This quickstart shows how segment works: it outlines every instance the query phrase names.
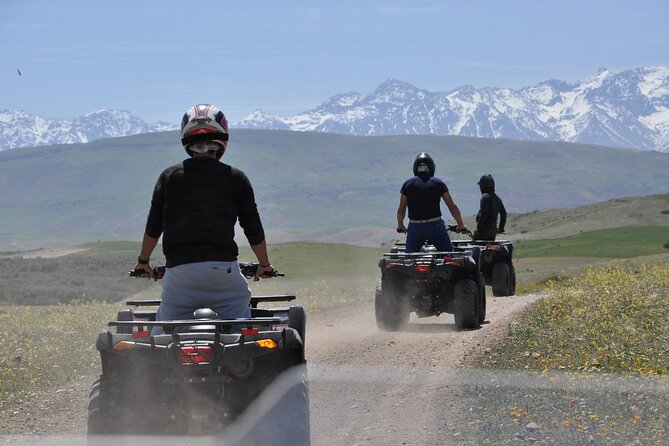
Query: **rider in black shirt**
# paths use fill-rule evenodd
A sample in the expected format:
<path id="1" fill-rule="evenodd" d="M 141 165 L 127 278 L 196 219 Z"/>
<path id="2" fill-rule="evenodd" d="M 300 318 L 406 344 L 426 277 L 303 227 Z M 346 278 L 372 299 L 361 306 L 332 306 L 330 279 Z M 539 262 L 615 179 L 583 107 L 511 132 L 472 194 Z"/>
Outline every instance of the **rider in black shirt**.
<path id="1" fill-rule="evenodd" d="M 222 318 L 250 317 L 249 305 L 251 292 L 237 262 L 238 248 L 234 240 L 234 226 L 238 220 L 259 263 L 255 280 L 273 271 L 268 255 L 263 227 L 257 209 L 251 184 L 243 172 L 219 161 L 227 148 L 228 138 L 227 121 L 222 111 L 213 105 L 200 104 L 190 108 L 183 116 L 181 126 L 181 142 L 190 158 L 164 170 L 155 185 L 141 249 L 135 268 L 143 270 L 151 277 L 150 256 L 162 234 L 167 267 L 162 282 L 161 304 L 157 314 L 157 320 L 176 320 L 190 318 L 196 308 L 211 308 Z M 156 334 L 162 331 L 155 327 L 152 333 Z"/>
<path id="2" fill-rule="evenodd" d="M 480 209 L 476 217 L 477 227 L 474 233 L 474 238 L 478 240 L 489 240 L 494 241 L 497 233 L 503 233 L 506 221 L 507 215 L 504 205 L 501 199 L 495 192 L 495 183 L 492 176 L 489 174 L 481 177 L 478 183 L 481 192 Z M 499 230 L 497 224 L 497 215 L 500 214 Z"/>

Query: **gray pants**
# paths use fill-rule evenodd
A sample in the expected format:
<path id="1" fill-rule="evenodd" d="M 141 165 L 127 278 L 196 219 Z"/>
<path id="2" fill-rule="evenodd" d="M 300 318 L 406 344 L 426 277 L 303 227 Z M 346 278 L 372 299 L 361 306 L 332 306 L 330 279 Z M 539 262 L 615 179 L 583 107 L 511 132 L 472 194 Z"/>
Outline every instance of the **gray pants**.
<path id="1" fill-rule="evenodd" d="M 247 281 L 242 275 L 237 262 L 223 262 L 214 261 L 185 264 L 166 269 L 162 282 L 161 302 L 157 315 L 157 321 L 172 320 L 179 320 L 192 318 L 194 310 L 201 308 L 209 308 L 216 312 L 221 319 L 245 318 L 250 317 L 250 301 L 251 293 Z M 152 331 L 152 335 L 163 333 L 162 328 L 156 326 Z"/>

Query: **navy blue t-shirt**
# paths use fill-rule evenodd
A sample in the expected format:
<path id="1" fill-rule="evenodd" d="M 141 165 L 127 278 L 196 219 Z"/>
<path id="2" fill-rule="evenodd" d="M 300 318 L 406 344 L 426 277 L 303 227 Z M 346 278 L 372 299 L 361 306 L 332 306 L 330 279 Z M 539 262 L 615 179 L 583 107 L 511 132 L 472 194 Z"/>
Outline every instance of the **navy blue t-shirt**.
<path id="1" fill-rule="evenodd" d="M 441 216 L 440 203 L 442 197 L 444 193 L 448 192 L 448 187 L 440 178 L 434 177 L 424 180 L 417 176 L 415 176 L 405 181 L 401 189 L 401 193 L 407 197 L 409 219 L 414 220 L 425 220 Z"/>

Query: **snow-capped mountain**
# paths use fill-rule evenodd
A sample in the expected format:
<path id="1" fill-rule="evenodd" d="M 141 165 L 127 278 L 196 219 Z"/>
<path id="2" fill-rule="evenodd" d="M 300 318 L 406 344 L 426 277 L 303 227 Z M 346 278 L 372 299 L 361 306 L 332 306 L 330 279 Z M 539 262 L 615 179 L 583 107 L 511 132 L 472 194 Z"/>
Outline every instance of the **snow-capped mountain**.
<path id="1" fill-rule="evenodd" d="M 176 124 L 160 122 L 150 124 L 132 115 L 127 111 L 102 110 L 71 119 L 55 119 L 47 118 L 20 111 L 1 110 L 0 115 L 0 150 L 21 147 L 56 144 L 81 143 L 103 138 L 126 136 L 135 134 L 153 132 L 173 130 L 177 128 Z"/>
<path id="2" fill-rule="evenodd" d="M 582 81 L 574 83 L 552 80 L 518 90 L 496 87 L 476 89 L 470 86 L 463 86 L 448 92 L 431 92 L 397 80 L 388 80 L 370 94 L 349 93 L 334 96 L 314 109 L 292 116 L 284 118 L 257 111 L 235 124 L 239 128 L 268 128 L 341 133 L 359 135 L 429 134 L 540 140 L 553 140 L 663 151 L 669 151 L 669 67 L 643 67 L 615 73 L 604 69 Z"/>

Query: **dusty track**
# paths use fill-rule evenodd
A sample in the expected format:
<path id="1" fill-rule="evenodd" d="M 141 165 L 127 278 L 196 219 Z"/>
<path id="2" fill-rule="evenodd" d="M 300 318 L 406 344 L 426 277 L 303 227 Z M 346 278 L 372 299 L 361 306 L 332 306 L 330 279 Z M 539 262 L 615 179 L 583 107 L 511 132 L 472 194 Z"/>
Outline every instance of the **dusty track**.
<path id="1" fill-rule="evenodd" d="M 486 322 L 479 330 L 456 332 L 452 315 L 446 315 L 436 318 L 416 319 L 413 315 L 407 328 L 401 332 L 385 333 L 376 328 L 372 305 L 363 306 L 340 314 L 310 320 L 307 334 L 311 400 L 311 418 L 312 440 L 315 445 L 396 444 L 456 444 L 459 435 L 458 414 L 462 408 L 458 403 L 459 386 L 449 384 L 449 379 L 467 366 L 469 357 L 484 349 L 504 334 L 513 320 L 528 304 L 537 300 L 540 296 L 531 295 L 521 297 L 489 298 Z"/>
<path id="2" fill-rule="evenodd" d="M 310 382 L 312 444 L 316 445 L 395 444 L 449 445 L 458 443 L 460 425 L 457 417 L 463 408 L 459 402 L 460 385 L 452 383 L 455 376 L 465 372 L 469 359 L 503 335 L 519 312 L 540 297 L 532 295 L 520 297 L 489 298 L 486 322 L 479 330 L 456 332 L 452 316 L 444 315 L 438 318 L 417 319 L 413 316 L 405 330 L 392 333 L 383 332 L 376 327 L 372 304 L 367 304 L 341 310 L 309 319 L 307 330 L 307 353 Z M 13 440 L 2 435 L 56 435 L 75 436 L 67 441 L 72 445 L 85 441 L 87 396 L 89 387 L 94 377 L 80 377 L 67 386 L 37 395 L 32 402 L 6 409 L 0 416 L 0 444 L 13 444 Z"/>

